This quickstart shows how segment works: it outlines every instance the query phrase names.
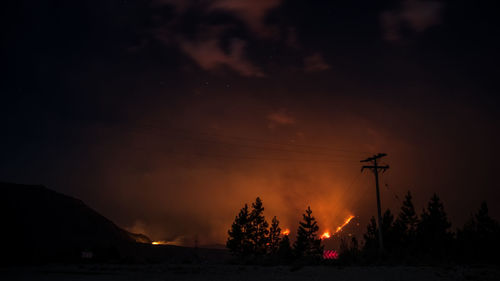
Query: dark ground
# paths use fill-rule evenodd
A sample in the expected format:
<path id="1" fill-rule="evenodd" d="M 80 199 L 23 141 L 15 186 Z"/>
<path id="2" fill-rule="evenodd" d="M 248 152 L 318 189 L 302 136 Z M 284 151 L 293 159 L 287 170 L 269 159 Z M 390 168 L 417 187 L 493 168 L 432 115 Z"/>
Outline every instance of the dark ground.
<path id="1" fill-rule="evenodd" d="M 356 267 L 335 267 L 323 266 L 307 267 L 291 270 L 291 267 L 283 266 L 267 267 L 255 266 L 201 264 L 167 264 L 145 265 L 128 265 L 89 264 L 85 265 L 48 265 L 42 266 L 5 268 L 0 270 L 0 280 L 88 280 L 92 281 L 105 280 L 245 280 L 261 281 L 266 280 L 500 280 L 500 269 L 493 267 L 472 266 L 448 267 L 441 268 L 433 267 L 376 266 Z"/>

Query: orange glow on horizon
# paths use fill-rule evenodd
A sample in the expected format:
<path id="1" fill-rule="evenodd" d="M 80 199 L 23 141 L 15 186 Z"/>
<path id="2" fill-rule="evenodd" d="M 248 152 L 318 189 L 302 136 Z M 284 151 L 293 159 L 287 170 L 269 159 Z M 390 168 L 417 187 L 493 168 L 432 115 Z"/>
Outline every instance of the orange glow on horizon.
<path id="1" fill-rule="evenodd" d="M 329 232 L 329 231 L 325 232 L 320 236 L 320 239 L 324 240 L 322 239 L 327 239 L 331 237 L 330 233 Z"/>
<path id="2" fill-rule="evenodd" d="M 154 241 L 150 244 L 155 245 L 166 245 L 169 244 L 165 241 Z"/>
<path id="3" fill-rule="evenodd" d="M 290 234 L 290 230 L 289 229 L 285 229 L 282 233 L 284 236 L 288 236 Z"/>

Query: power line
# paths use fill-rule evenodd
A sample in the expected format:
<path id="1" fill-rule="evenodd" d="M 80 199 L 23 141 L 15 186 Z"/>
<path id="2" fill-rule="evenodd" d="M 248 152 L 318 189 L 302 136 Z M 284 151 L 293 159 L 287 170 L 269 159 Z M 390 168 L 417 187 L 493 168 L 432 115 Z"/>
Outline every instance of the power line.
<path id="1" fill-rule="evenodd" d="M 298 147 L 314 149 L 319 150 L 325 150 L 341 152 L 361 154 L 362 153 L 371 153 L 369 152 L 361 151 L 347 150 L 349 149 L 334 148 L 322 146 L 317 146 L 301 144 L 281 143 L 271 141 L 262 139 L 244 137 L 220 134 L 215 133 L 199 132 L 190 131 L 186 129 L 174 128 L 170 129 L 180 131 L 187 133 L 204 135 L 214 137 L 218 137 L 241 140 L 251 142 L 256 142 L 265 143 L 273 145 L 284 146 L 294 146 Z"/>
<path id="2" fill-rule="evenodd" d="M 197 135 L 202 135 L 210 137 L 235 139 L 250 142 L 258 142 L 265 143 L 278 146 L 284 146 L 297 147 L 308 148 L 316 150 L 331 151 L 348 153 L 355 154 L 365 154 L 371 152 L 362 151 L 358 151 L 341 148 L 335 148 L 324 146 L 320 146 L 300 144 L 282 143 L 266 140 L 265 139 L 251 138 L 239 136 L 221 134 L 196 131 L 194 131 L 182 128 L 176 128 L 171 126 L 165 127 L 156 126 L 148 124 L 145 126 L 140 124 L 132 126 L 115 125 L 114 127 L 131 128 L 142 128 L 153 129 L 163 131 L 174 131 L 179 132 L 184 134 Z"/>
<path id="3" fill-rule="evenodd" d="M 208 153 L 203 152 L 189 151 L 178 151 L 170 150 L 168 151 L 162 150 L 168 154 L 190 156 L 200 158 L 200 157 L 215 158 L 223 158 L 244 159 L 249 160 L 272 161 L 300 162 L 307 162 L 328 163 L 333 164 L 338 163 L 342 165 L 342 166 L 355 165 L 354 163 L 350 164 L 342 161 L 325 159 L 307 159 L 285 158 L 257 157 L 253 156 L 233 154 L 229 155 Z M 139 146 L 135 145 L 134 149 L 139 149 L 146 150 L 152 147 Z M 109 151 L 105 145 L 101 144 L 93 144 L 100 147 L 105 148 Z M 130 146 L 127 146 L 127 150 L 131 148 Z"/>
<path id="4" fill-rule="evenodd" d="M 254 145 L 217 140 L 190 136 L 174 134 L 170 133 L 158 132 L 145 132 L 148 133 L 152 133 L 153 135 L 166 136 L 178 136 L 186 140 L 193 142 L 203 142 L 219 144 L 226 145 L 238 146 L 242 147 L 249 148 L 264 150 L 284 152 L 305 154 L 321 156 L 325 157 L 346 158 L 354 159 L 354 156 L 339 155 L 326 153 L 306 151 L 304 150 L 297 150 L 281 148 L 274 147 L 270 147 Z M 128 127 L 128 129 L 136 130 L 136 132 L 138 128 L 140 130 L 145 128 L 143 127 Z"/>
<path id="5" fill-rule="evenodd" d="M 233 154 L 229 155 L 209 153 L 203 152 L 169 151 L 170 154 L 185 155 L 201 157 L 220 158 L 228 158 L 254 160 L 265 161 L 276 161 L 299 162 L 337 163 L 340 163 L 344 166 L 349 165 L 348 163 L 352 161 L 354 166 L 354 156 L 341 155 L 321 153 L 316 151 L 314 152 L 302 150 L 298 150 L 281 148 L 264 146 L 253 145 L 210 139 L 199 137 L 187 136 L 183 134 L 177 134 L 167 131 L 169 130 L 160 131 L 156 128 L 121 126 L 112 126 L 115 128 L 125 128 L 127 133 L 134 133 L 130 131 L 143 134 L 145 133 L 154 135 L 171 137 L 172 136 L 180 137 L 185 141 L 198 143 L 200 142 L 223 145 L 224 146 L 236 146 L 254 149 L 283 152 L 296 153 L 301 153 L 303 154 L 320 156 L 320 159 L 317 158 L 301 159 L 286 157 L 258 157 L 254 156 Z M 324 159 L 329 157 L 333 157 L 336 159 Z M 277 143 L 273 143 L 273 145 L 278 145 Z"/>
<path id="6" fill-rule="evenodd" d="M 248 159 L 255 160 L 276 161 L 284 161 L 305 162 L 312 162 L 331 163 L 340 163 L 337 161 L 321 159 L 302 159 L 280 158 L 275 158 L 255 157 L 251 156 L 235 155 L 227 155 L 200 153 L 194 153 L 199 156 L 203 156 L 215 158 L 227 158 Z M 343 167 L 346 164 L 342 164 Z"/>

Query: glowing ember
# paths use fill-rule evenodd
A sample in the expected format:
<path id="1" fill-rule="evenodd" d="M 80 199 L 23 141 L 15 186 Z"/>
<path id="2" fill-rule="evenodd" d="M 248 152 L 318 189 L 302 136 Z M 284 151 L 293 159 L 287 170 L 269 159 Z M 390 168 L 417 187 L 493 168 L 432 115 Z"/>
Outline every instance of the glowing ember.
<path id="1" fill-rule="evenodd" d="M 286 229 L 281 233 L 286 236 L 290 234 L 290 230 L 288 229 Z"/>
<path id="2" fill-rule="evenodd" d="M 331 237 L 330 233 L 328 231 L 324 233 L 320 236 L 320 239 L 327 239 Z"/>
<path id="3" fill-rule="evenodd" d="M 339 255 L 337 251 L 335 250 L 324 250 L 323 255 L 323 259 L 338 259 L 339 257 Z"/>
<path id="4" fill-rule="evenodd" d="M 154 241 L 153 240 L 152 245 L 166 245 L 169 244 L 165 241 Z"/>

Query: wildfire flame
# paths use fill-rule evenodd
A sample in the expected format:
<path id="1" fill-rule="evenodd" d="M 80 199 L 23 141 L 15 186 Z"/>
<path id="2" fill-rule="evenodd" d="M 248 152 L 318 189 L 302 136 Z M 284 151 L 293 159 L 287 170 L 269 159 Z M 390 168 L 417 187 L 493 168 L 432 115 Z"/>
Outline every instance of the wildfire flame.
<path id="1" fill-rule="evenodd" d="M 166 245 L 169 244 L 165 241 L 154 241 L 153 240 L 152 245 Z"/>
<path id="2" fill-rule="evenodd" d="M 290 234 L 290 230 L 288 229 L 286 229 L 281 233 L 286 236 Z"/>
<path id="3" fill-rule="evenodd" d="M 341 226 L 337 227 L 336 231 L 332 234 L 331 235 L 329 231 L 324 232 L 320 237 L 323 241 L 323 239 L 327 239 L 341 231 L 342 231 L 343 228 L 350 223 L 350 221 L 356 216 L 350 215 L 344 222 Z"/>
<path id="4" fill-rule="evenodd" d="M 341 231 L 355 216 L 351 215 L 352 216 L 349 216 L 341 226 L 337 227 L 337 229 L 335 233 L 333 234 L 335 234 Z"/>

